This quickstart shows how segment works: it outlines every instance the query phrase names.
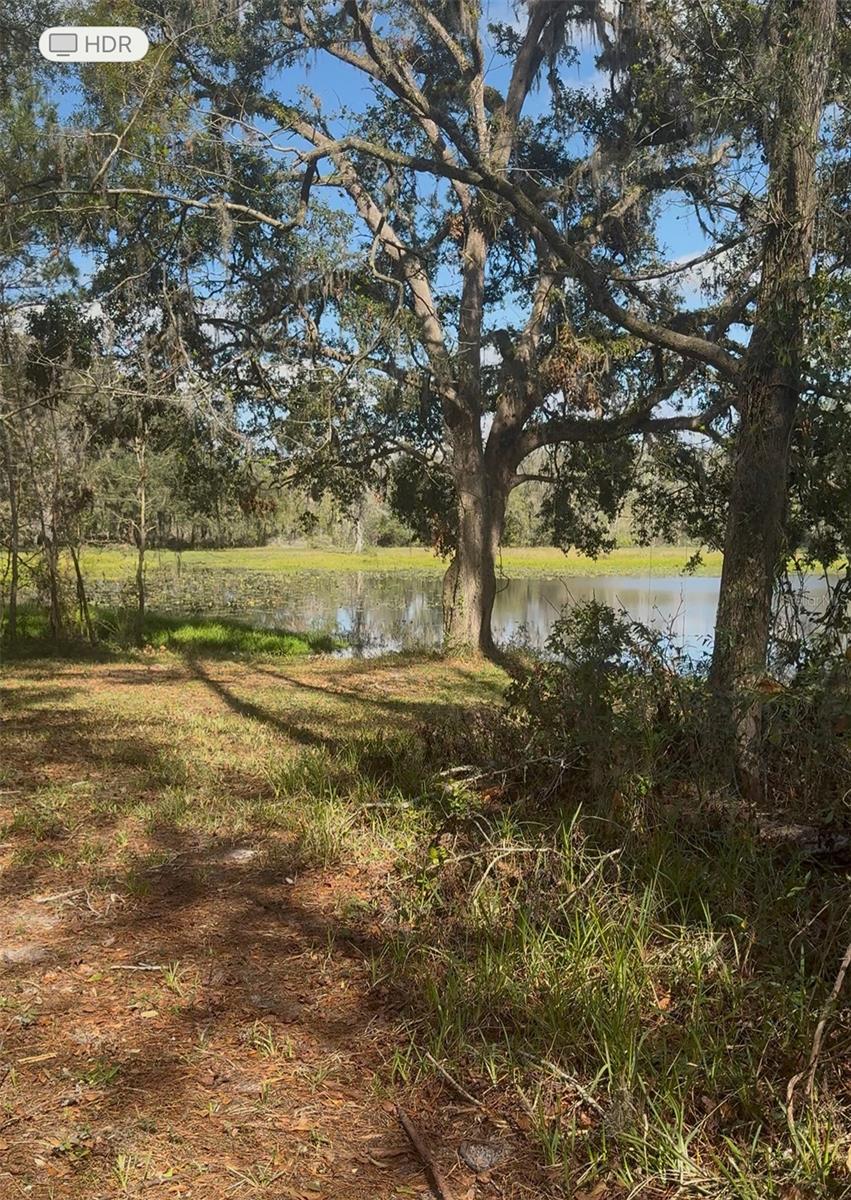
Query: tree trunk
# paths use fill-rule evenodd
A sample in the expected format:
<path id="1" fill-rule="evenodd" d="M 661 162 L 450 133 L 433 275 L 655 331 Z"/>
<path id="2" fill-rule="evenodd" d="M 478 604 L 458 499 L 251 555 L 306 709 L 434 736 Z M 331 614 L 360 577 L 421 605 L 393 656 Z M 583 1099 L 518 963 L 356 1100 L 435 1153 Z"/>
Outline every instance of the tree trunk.
<path id="1" fill-rule="evenodd" d="M 468 213 L 462 258 L 463 278 L 459 317 L 459 343 L 456 379 L 443 398 L 444 421 L 451 447 L 458 519 L 457 550 L 444 579 L 443 595 L 444 625 L 444 648 L 451 653 L 481 653 L 488 657 L 496 656 L 491 624 L 496 591 L 495 550 L 502 532 L 488 471 L 483 443 L 481 357 L 487 237 L 477 215 Z"/>
<path id="2" fill-rule="evenodd" d="M 77 596 L 80 619 L 89 641 L 93 647 L 96 643 L 96 637 L 89 607 L 85 584 L 80 565 L 78 549 L 73 543 L 69 543 L 69 550 L 71 555 L 75 573 Z"/>
<path id="3" fill-rule="evenodd" d="M 138 472 L 137 492 L 138 506 L 136 586 L 137 600 L 136 627 L 136 643 L 141 648 L 144 644 L 144 632 L 146 605 L 145 565 L 147 525 L 146 501 L 147 497 L 146 485 L 147 481 L 146 439 L 144 431 L 136 440 L 135 450 Z"/>
<path id="4" fill-rule="evenodd" d="M 358 502 L 354 520 L 354 553 L 361 554 L 364 549 L 364 522 L 366 503 L 363 495 Z"/>
<path id="5" fill-rule="evenodd" d="M 7 422 L 2 420 L 4 454 L 9 494 L 10 525 L 9 540 L 9 563 L 10 567 L 7 627 L 7 634 L 10 645 L 17 641 L 17 620 L 19 577 L 19 556 L 20 542 L 17 462 Z"/>
<path id="6" fill-rule="evenodd" d="M 788 552 L 785 537 L 790 449 L 801 385 L 801 357 L 804 348 L 808 281 L 811 269 L 817 197 L 815 158 L 824 106 L 837 0 L 792 0 L 781 7 L 782 27 L 771 29 L 779 89 L 772 139 L 766 149 L 769 163 L 767 213 L 759 301 L 746 361 L 716 626 L 711 678 L 726 717 L 731 717 L 734 693 L 752 688 L 766 668 L 774 587 Z M 749 791 L 753 788 L 759 729 L 759 705 L 745 703 L 736 720 L 738 763 Z"/>
<path id="7" fill-rule="evenodd" d="M 444 577 L 443 587 L 444 647 L 448 653 L 479 653 L 492 658 L 497 654 L 492 633 L 492 616 L 496 592 L 496 557 L 501 537 L 505 500 L 488 479 L 480 438 L 469 437 L 462 446 L 456 436 L 454 471 L 458 510 L 458 540 L 456 552 Z"/>
<path id="8" fill-rule="evenodd" d="M 51 636 L 54 641 L 59 641 L 63 634 L 62 600 L 60 583 L 59 546 L 55 536 L 56 532 L 55 521 L 52 521 L 44 546 L 44 558 L 47 569 L 48 579 L 49 613 Z"/>
<path id="9" fill-rule="evenodd" d="M 51 634 L 54 641 L 60 641 L 64 632 L 64 624 L 62 606 L 62 592 L 60 572 L 60 547 L 58 510 L 60 485 L 59 454 L 55 439 L 55 425 L 54 428 L 54 461 L 51 479 L 48 520 L 43 526 L 45 544 L 44 555 L 48 574 L 49 614 Z"/>

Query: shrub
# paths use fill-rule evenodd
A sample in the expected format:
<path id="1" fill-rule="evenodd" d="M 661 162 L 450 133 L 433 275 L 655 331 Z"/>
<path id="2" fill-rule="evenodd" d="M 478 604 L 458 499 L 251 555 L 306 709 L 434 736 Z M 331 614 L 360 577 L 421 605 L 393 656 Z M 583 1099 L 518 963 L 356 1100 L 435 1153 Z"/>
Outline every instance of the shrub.
<path id="1" fill-rule="evenodd" d="M 700 756 L 700 719 L 703 695 L 702 675 L 672 644 L 669 638 L 593 600 L 574 607 L 556 622 L 547 644 L 547 653 L 518 676 L 508 691 L 506 721 L 515 728 L 516 740 L 533 772 L 551 791 L 556 785 L 572 787 L 598 800 L 635 800 L 665 793 L 678 773 L 695 765 Z"/>

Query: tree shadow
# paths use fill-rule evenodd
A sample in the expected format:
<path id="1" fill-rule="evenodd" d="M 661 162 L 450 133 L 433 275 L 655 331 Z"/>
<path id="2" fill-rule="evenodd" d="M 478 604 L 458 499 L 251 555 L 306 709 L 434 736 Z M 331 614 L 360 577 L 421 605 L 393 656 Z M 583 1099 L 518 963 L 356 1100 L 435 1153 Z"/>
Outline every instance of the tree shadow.
<path id="1" fill-rule="evenodd" d="M 244 718 L 260 722 L 292 740 L 306 746 L 331 748 L 336 744 L 334 739 L 316 733 L 295 721 L 287 720 L 258 704 L 239 697 L 219 680 L 215 679 L 196 656 L 186 656 L 184 660 L 191 675 L 201 682 L 233 712 Z"/>
<path id="2" fill-rule="evenodd" d="M 199 1184 L 211 1198 L 226 1195 L 234 1162 L 242 1171 L 277 1157 L 291 1164 L 297 1186 L 316 1170 L 328 1200 L 364 1200 L 421 1184 L 421 1167 L 398 1132 L 394 1116 L 375 1102 L 387 1058 L 400 1043 L 398 996 L 373 988 L 366 962 L 384 950 L 387 934 L 375 920 L 349 921 L 345 914 L 347 888 L 354 903 L 364 899 L 349 869 L 303 871 L 296 846 L 260 833 L 237 842 L 181 828 L 167 818 L 145 830 L 145 855 L 123 872 L 101 876 L 96 890 L 86 891 L 85 875 L 76 875 L 71 887 L 44 863 L 5 875 L 0 892 L 4 913 L 23 922 L 42 912 L 52 915 L 34 934 L 46 950 L 41 962 L 2 964 L 4 982 L 15 996 L 38 992 L 44 1016 L 35 1024 L 13 1021 L 3 1052 L 17 1061 L 27 1089 L 9 1118 L 26 1120 L 34 1137 L 51 1138 L 60 1113 L 63 1129 L 85 1129 L 95 1139 L 79 1194 L 99 1194 L 111 1184 L 115 1154 L 163 1163 L 163 1131 L 172 1131 L 209 1170 Z M 180 741 L 165 749 L 105 702 L 97 711 L 22 709 L 15 715 L 16 767 L 22 788 L 36 794 L 41 770 L 68 766 L 90 783 L 125 776 L 118 815 L 132 807 L 134 791 L 157 803 L 181 759 Z M 328 754 L 342 747 L 344 733 L 315 733 L 234 692 L 202 662 L 187 662 L 186 678 L 198 681 L 239 718 L 260 722 L 298 745 Z M 470 1118 L 446 1103 L 421 1118 L 438 1148 L 471 1134 Z M 28 1185 L 33 1170 L 30 1159 L 14 1148 L 7 1162 Z M 429 710 L 395 701 L 386 710 L 389 717 Z M 78 681 L 73 677 L 59 695 L 79 697 Z M 393 1152 L 384 1160 L 369 1157 L 376 1145 Z M 333 1145 L 333 1159 L 317 1153 L 326 1144 Z"/>

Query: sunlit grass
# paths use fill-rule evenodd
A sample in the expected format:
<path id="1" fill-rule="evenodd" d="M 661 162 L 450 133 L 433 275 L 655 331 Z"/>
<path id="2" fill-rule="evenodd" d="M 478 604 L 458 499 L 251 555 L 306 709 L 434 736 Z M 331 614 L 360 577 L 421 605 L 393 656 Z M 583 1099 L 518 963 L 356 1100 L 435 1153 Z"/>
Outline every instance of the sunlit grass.
<path id="1" fill-rule="evenodd" d="M 425 547 L 389 547 L 371 548 L 359 554 L 342 550 L 299 547 L 254 547 L 217 550 L 153 551 L 147 556 L 150 570 L 193 568 L 248 570 L 289 573 L 303 571 L 442 572 L 447 563 Z M 540 575 L 599 576 L 604 575 L 665 576 L 681 574 L 695 549 L 687 547 L 621 547 L 594 560 L 574 552 L 566 554 L 554 547 L 507 547 L 501 553 L 500 568 L 507 575 Z M 131 578 L 135 569 L 135 553 L 129 548 L 116 547 L 107 549 L 85 549 L 82 555 L 83 570 L 88 577 L 116 580 Z M 721 554 L 708 551 L 696 573 L 702 575 L 720 575 Z"/>
<path id="2" fill-rule="evenodd" d="M 397 928 L 376 965 L 377 978 L 407 997 L 413 1060 L 431 1073 L 427 1052 L 480 1095 L 492 1089 L 517 1098 L 548 1161 L 568 1189 L 613 1183 L 633 1196 L 666 1192 L 744 1199 L 847 1195 L 847 1137 L 836 1089 L 842 1066 L 824 1063 L 818 1104 L 803 1108 L 792 1137 L 784 1113 L 787 1084 L 807 1052 L 829 980 L 844 946 L 842 882 L 829 878 L 813 879 L 810 865 L 799 856 L 772 856 L 743 829 L 693 827 L 688 834 L 672 823 L 620 834 L 615 855 L 599 847 L 595 820 L 558 816 L 529 822 L 473 812 L 475 835 L 436 855 L 422 844 L 418 855 L 406 856 L 403 883 L 397 889 Z M 816 939 L 805 933 L 818 914 L 835 913 Z"/>
<path id="3" fill-rule="evenodd" d="M 321 633 L 296 633 L 286 630 L 253 628 L 237 620 L 222 617 L 176 616 L 147 612 L 144 625 L 144 645 L 149 648 L 175 650 L 183 653 L 209 656 L 295 657 L 332 651 L 339 645 L 332 636 Z M 19 613 L 16 655 L 26 656 L 58 650 L 72 656 L 86 649 L 82 631 L 70 629 L 59 648 L 53 645 L 46 613 L 25 606 Z M 93 607 L 92 614 L 98 644 L 93 653 L 108 656 L 111 652 L 132 649 L 135 643 L 135 614 L 130 610 L 115 610 Z"/>
<path id="4" fill-rule="evenodd" d="M 251 628 L 237 621 L 221 618 L 193 618 L 171 617 L 159 614 L 148 614 L 145 624 L 145 641 L 149 646 L 197 652 L 207 655 L 226 654 L 240 654 L 256 656 L 290 657 L 334 650 L 337 644 L 329 635 Z"/>
<path id="5" fill-rule="evenodd" d="M 847 1017 L 837 1008 L 819 1067 L 815 1102 L 798 1106 L 794 1133 L 785 1121 L 786 1086 L 808 1055 L 813 1032 L 847 938 L 847 872 L 819 869 L 795 852 L 771 852 L 747 827 L 683 811 L 693 799 L 626 826 L 590 809 L 494 799 L 443 776 L 445 733 L 431 712 L 455 708 L 455 722 L 469 720 L 469 706 L 494 697 L 506 678 L 490 667 L 400 657 L 362 662 L 299 658 L 290 663 L 211 662 L 205 681 L 188 660 L 155 650 L 143 665 L 14 665 L 8 690 L 16 722 L 30 722 L 32 743 L 20 738 L 7 766 L 6 810 L 0 828 L 17 868 L 61 867 L 64 887 L 90 888 L 92 908 L 143 903 L 169 865 L 201 887 L 221 878 L 234 838 L 256 850 L 256 864 L 286 887 L 303 871 L 355 867 L 381 877 L 374 894 L 349 897 L 337 876 L 339 919 L 357 931 L 359 919 L 377 940 L 372 976 L 399 1001 L 409 1038 L 389 1047 L 384 1085 L 412 1083 L 438 1061 L 477 1098 L 523 1122 L 566 1195 L 702 1195 L 733 1200 L 784 1200 L 847 1195 L 849 1133 L 840 1075 L 848 1041 Z M 63 762 L 72 763 L 77 735 L 87 783 L 32 784 L 29 765 L 55 735 L 44 720 L 64 713 Z M 245 1043 L 261 1060 L 289 1060 L 289 1043 L 255 1022 Z M 163 963 L 158 985 L 178 998 L 193 988 L 177 959 Z M 180 851 L 207 846 L 197 862 Z"/>

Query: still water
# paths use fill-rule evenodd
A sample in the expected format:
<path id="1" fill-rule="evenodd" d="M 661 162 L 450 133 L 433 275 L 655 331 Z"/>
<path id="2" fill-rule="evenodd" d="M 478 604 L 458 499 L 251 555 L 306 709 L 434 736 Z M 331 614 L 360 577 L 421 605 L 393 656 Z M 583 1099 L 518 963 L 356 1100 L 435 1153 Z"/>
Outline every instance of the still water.
<path id="1" fill-rule="evenodd" d="M 251 571 L 193 570 L 178 576 L 156 571 L 149 576 L 151 608 L 184 613 L 215 612 L 243 619 L 255 626 L 331 632 L 343 639 L 356 653 L 369 654 L 401 650 L 439 648 L 442 639 L 441 580 L 440 575 L 393 572 L 304 572 L 279 574 Z M 609 576 L 588 578 L 567 576 L 546 578 L 528 577 L 500 581 L 493 622 L 495 635 L 500 643 L 522 642 L 534 648 L 543 648 L 555 621 L 564 607 L 592 598 L 624 611 L 631 617 L 668 632 L 695 657 L 705 650 L 712 632 L 719 585 L 718 578 Z"/>
<path id="2" fill-rule="evenodd" d="M 501 644 L 519 642 L 542 649 L 563 608 L 591 598 L 626 611 L 630 616 L 656 628 L 670 629 L 678 643 L 686 645 L 690 654 L 699 654 L 712 632 L 719 582 L 716 578 L 661 578 L 648 582 L 629 577 L 566 577 L 562 579 L 524 578 L 501 582 L 492 621 L 496 640 Z M 333 629 L 350 645 L 365 654 L 416 648 L 431 649 L 439 647 L 442 639 L 441 582 L 436 576 L 362 575 L 325 580 L 322 593 L 303 597 L 293 596 L 272 611 L 263 612 L 263 623 L 287 627 Z"/>
<path id="3" fill-rule="evenodd" d="M 366 655 L 402 650 L 439 648 L 442 638 L 441 581 L 438 576 L 382 573 L 353 573 L 349 575 L 322 575 L 304 573 L 275 581 L 280 593 L 277 603 L 238 613 L 259 625 L 333 632 L 348 644 L 350 653 Z M 674 577 L 642 578 L 629 576 L 565 577 L 557 578 L 528 577 L 501 581 L 494 610 L 493 631 L 498 644 L 516 643 L 543 650 L 553 625 L 565 608 L 593 598 L 665 634 L 694 662 L 710 652 L 720 581 L 717 577 Z M 814 613 L 823 606 L 827 594 L 824 579 L 809 578 L 803 586 L 807 609 Z"/>
<path id="4" fill-rule="evenodd" d="M 439 648 L 442 639 L 441 576 L 403 572 L 272 572 L 193 569 L 176 574 L 160 570 L 149 574 L 149 606 L 155 610 L 185 614 L 214 613 L 235 617 L 257 626 L 332 633 L 345 641 L 353 653 L 368 655 L 401 650 Z M 669 634 L 690 658 L 697 659 L 710 649 L 719 587 L 718 577 L 563 576 L 559 577 L 527 577 L 500 581 L 493 622 L 495 636 L 500 644 L 521 643 L 537 649 L 543 648 L 555 621 L 565 607 L 592 598 L 625 612 L 628 616 Z M 120 600 L 116 584 L 102 583 L 94 586 L 94 599 L 114 603 Z M 810 579 L 805 587 L 814 608 L 826 594 L 823 580 Z"/>

